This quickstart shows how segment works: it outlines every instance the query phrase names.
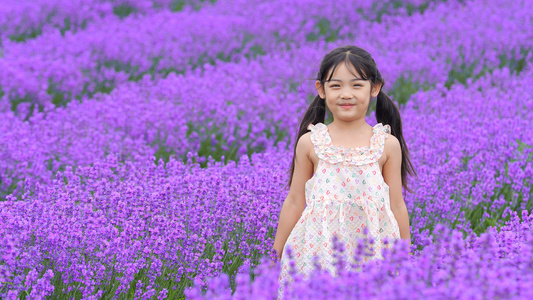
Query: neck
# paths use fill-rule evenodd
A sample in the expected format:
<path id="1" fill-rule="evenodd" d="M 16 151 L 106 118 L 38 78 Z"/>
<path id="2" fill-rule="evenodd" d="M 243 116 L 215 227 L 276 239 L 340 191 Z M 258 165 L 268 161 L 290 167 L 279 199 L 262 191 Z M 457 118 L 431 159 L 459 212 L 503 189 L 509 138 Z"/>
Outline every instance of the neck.
<path id="1" fill-rule="evenodd" d="M 335 120 L 329 125 L 341 132 L 364 132 L 369 125 L 366 122 L 365 117 L 360 119 L 355 120 L 351 121 Z"/>

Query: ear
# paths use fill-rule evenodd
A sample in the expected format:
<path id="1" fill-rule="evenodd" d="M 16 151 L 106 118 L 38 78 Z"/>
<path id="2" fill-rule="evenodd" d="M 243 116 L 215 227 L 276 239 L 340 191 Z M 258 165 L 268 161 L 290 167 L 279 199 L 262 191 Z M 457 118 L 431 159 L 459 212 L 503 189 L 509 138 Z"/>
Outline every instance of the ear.
<path id="1" fill-rule="evenodd" d="M 318 79 L 315 83 L 316 89 L 320 97 L 323 99 L 325 98 L 325 94 L 324 87 Z"/>
<path id="2" fill-rule="evenodd" d="M 377 97 L 382 86 L 382 83 L 379 83 L 375 85 L 371 93 L 372 98 L 373 97 Z"/>

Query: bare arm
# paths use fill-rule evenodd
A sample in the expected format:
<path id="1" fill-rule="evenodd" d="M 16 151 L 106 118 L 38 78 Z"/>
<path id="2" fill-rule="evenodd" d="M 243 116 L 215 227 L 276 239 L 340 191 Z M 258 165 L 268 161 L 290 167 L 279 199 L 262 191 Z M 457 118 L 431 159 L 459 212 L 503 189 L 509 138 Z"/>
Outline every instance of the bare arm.
<path id="1" fill-rule="evenodd" d="M 273 248 L 277 253 L 278 257 L 281 258 L 282 252 L 286 242 L 292 230 L 301 216 L 306 204 L 305 197 L 305 182 L 312 177 L 314 168 L 312 160 L 310 158 L 310 151 L 314 151 L 310 138 L 310 133 L 308 132 L 300 137 L 296 146 L 295 165 L 293 177 L 289 192 L 284 202 L 281 210 Z"/>
<path id="2" fill-rule="evenodd" d="M 408 243 L 411 244 L 410 235 L 410 229 L 408 212 L 403 198 L 402 191 L 401 171 L 402 155 L 400 144 L 397 138 L 390 134 L 386 141 L 386 152 L 388 155 L 387 160 L 383 167 L 383 176 L 385 181 L 389 187 L 389 190 L 391 209 L 398 223 L 401 239 L 407 240 Z"/>

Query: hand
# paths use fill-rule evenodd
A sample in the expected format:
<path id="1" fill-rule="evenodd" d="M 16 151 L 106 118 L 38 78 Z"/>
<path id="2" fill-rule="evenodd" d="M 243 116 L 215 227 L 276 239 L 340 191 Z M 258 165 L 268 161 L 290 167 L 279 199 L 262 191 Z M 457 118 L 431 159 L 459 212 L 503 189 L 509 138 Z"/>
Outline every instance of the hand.
<path id="1" fill-rule="evenodd" d="M 277 265 L 278 261 L 270 260 L 269 264 L 269 268 L 271 269 Z"/>

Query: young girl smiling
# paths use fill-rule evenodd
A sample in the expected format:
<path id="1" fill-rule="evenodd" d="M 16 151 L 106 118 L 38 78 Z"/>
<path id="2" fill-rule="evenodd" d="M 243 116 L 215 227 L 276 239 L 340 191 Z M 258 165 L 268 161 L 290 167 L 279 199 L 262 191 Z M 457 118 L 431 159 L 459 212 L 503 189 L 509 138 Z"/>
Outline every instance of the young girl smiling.
<path id="1" fill-rule="evenodd" d="M 317 95 L 305 113 L 300 125 L 297 142 L 295 146 L 289 183 L 290 189 L 281 211 L 273 248 L 281 259 L 280 296 L 283 292 L 283 282 L 292 281 L 289 274 L 289 259 L 285 253 L 291 248 L 297 271 L 301 272 L 305 279 L 313 269 L 312 257 L 318 255 L 320 266 L 334 273 L 333 236 L 337 236 L 349 254 L 347 267 L 356 265 L 353 259 L 357 238 L 362 238 L 365 230 L 376 240 L 373 258 L 382 258 L 381 249 L 391 247 L 394 239 L 404 239 L 410 243 L 409 220 L 407 209 L 402 194 L 402 187 L 407 188 L 407 173 L 415 175 L 402 134 L 402 124 L 398 108 L 382 90 L 385 82 L 377 68 L 374 60 L 368 52 L 356 46 L 348 46 L 335 49 L 323 58 L 316 82 Z M 377 97 L 376 110 L 377 125 L 370 126 L 365 119 L 372 97 Z M 331 112 L 334 121 L 324 125 L 326 108 Z M 383 243 L 384 239 L 389 240 L 388 244 Z"/>

